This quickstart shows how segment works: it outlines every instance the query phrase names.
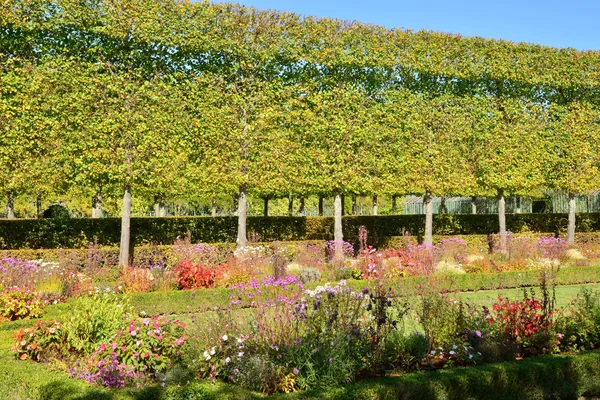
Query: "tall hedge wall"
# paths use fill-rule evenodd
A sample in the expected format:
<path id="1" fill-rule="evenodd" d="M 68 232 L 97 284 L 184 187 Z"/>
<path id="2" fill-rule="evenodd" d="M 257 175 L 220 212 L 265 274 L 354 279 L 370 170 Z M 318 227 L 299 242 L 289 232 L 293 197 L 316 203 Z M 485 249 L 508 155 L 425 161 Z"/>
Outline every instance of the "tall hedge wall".
<path id="1" fill-rule="evenodd" d="M 116 218 L 100 219 L 36 219 L 0 220 L 0 249 L 39 248 L 74 248 L 85 247 L 96 238 L 100 246 L 118 246 L 120 238 L 120 220 Z M 152 243 L 159 244 L 169 244 L 190 232 L 194 242 L 234 242 L 236 237 L 237 217 L 171 217 L 167 218 L 132 218 L 132 239 L 135 245 Z M 248 231 L 257 233 L 259 241 L 329 240 L 333 238 L 333 217 L 249 217 Z M 424 215 L 397 215 L 393 216 L 347 216 L 343 218 L 344 238 L 352 243 L 357 240 L 358 226 L 363 225 L 368 228 L 370 244 L 379 245 L 391 237 L 409 234 L 419 237 L 423 234 Z M 497 232 L 497 215 L 435 215 L 434 220 L 434 235 L 459 235 L 486 234 Z M 508 231 L 517 232 L 528 231 L 560 234 L 566 230 L 567 214 L 513 214 L 507 216 Z M 578 232 L 600 231 L 600 213 L 577 215 Z"/>

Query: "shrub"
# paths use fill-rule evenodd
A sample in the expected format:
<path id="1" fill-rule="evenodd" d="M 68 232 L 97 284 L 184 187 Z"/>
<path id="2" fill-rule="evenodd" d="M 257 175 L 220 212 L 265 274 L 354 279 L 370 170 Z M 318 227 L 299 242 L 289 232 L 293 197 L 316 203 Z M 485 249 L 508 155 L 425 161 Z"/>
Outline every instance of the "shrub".
<path id="1" fill-rule="evenodd" d="M 456 237 L 450 237 L 439 241 L 435 248 L 436 255 L 438 260 L 451 261 L 457 262 L 461 264 L 465 262 L 467 251 L 467 243 L 463 239 Z"/>
<path id="2" fill-rule="evenodd" d="M 558 344 L 555 337 L 549 332 L 552 325 L 552 314 L 546 310 L 542 301 L 536 299 L 533 295 L 529 296 L 526 295 L 522 300 L 514 301 L 499 297 L 498 302 L 493 305 L 493 309 L 495 312 L 495 317 L 490 317 L 489 320 L 493 325 L 493 329 L 501 341 L 508 341 L 517 343 L 521 348 L 522 355 L 531 354 L 546 353 L 554 350 L 554 347 Z"/>
<path id="3" fill-rule="evenodd" d="M 138 292 L 148 292 L 152 288 L 154 279 L 152 272 L 149 268 L 129 267 L 125 267 L 120 270 L 120 284 L 122 287 L 122 291 L 127 293 Z"/>
<path id="4" fill-rule="evenodd" d="M 116 331 L 122 327 L 126 320 L 133 313 L 133 309 L 129 304 L 128 299 L 119 295 L 104 293 L 99 293 L 89 297 L 81 297 L 75 300 L 66 319 L 64 326 L 67 335 L 67 339 L 70 347 L 79 352 L 86 354 L 92 353 L 97 347 L 101 343 L 109 339 Z"/>
<path id="5" fill-rule="evenodd" d="M 98 361 L 93 367 L 93 371 L 88 371 L 84 370 L 80 371 L 76 368 L 71 368 L 71 377 L 75 377 L 80 379 L 84 379 L 89 383 L 94 383 L 109 388 L 117 388 L 126 386 L 139 376 L 136 374 L 132 365 L 128 365 L 119 361 L 118 354 L 114 352 L 108 356 Z"/>
<path id="6" fill-rule="evenodd" d="M 566 260 L 566 252 L 568 249 L 568 243 L 564 240 L 559 238 L 551 237 L 542 237 L 537 241 L 535 246 L 540 256 L 544 258 L 555 259 L 562 261 Z"/>
<path id="7" fill-rule="evenodd" d="M 88 367 L 90 373 L 97 373 L 101 370 L 97 363 L 104 365 L 124 365 L 131 366 L 131 371 L 148 375 L 152 375 L 158 372 L 164 373 L 181 361 L 182 353 L 182 347 L 188 339 L 184 336 L 185 325 L 178 321 L 171 321 L 163 317 L 153 317 L 140 320 L 134 320 L 118 331 L 105 343 L 100 344 L 92 355 Z"/>
<path id="8" fill-rule="evenodd" d="M 600 293 L 591 290 L 584 287 L 571 304 L 560 311 L 557 317 L 555 329 L 557 333 L 557 338 L 560 342 L 560 349 L 568 351 L 578 351 L 597 348 L 600 344 Z"/>
<path id="9" fill-rule="evenodd" d="M 177 284 L 180 289 L 188 289 L 209 288 L 213 286 L 215 282 L 215 272 L 213 269 L 200 265 L 194 264 L 189 260 L 183 260 L 173 268 L 177 275 Z"/>
<path id="10" fill-rule="evenodd" d="M 31 328 L 21 329 L 15 334 L 16 343 L 12 350 L 16 353 L 16 357 L 21 360 L 30 359 L 36 361 L 47 361 L 52 358 L 57 357 L 63 357 L 67 355 L 70 349 L 67 343 L 67 334 L 63 324 L 61 322 L 53 320 L 54 321 L 37 321 L 35 325 Z"/>
<path id="11" fill-rule="evenodd" d="M 37 318 L 41 316 L 42 310 L 45 305 L 43 301 L 37 296 L 33 290 L 28 288 L 22 289 L 14 287 L 4 291 L 0 296 L 0 322 L 3 320 L 11 320 Z"/>
<path id="12" fill-rule="evenodd" d="M 321 273 L 318 269 L 309 267 L 310 268 L 305 268 L 300 270 L 298 274 L 298 278 L 305 284 L 310 283 L 315 283 L 320 281 L 321 277 Z"/>

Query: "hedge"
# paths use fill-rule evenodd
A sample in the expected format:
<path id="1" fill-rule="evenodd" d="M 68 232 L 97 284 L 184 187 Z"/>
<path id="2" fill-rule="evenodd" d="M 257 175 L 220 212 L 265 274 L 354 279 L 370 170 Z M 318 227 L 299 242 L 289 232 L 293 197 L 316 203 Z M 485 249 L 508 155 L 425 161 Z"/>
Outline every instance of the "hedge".
<path id="1" fill-rule="evenodd" d="M 120 220 L 116 218 L 94 219 L 74 219 L 32 219 L 0 220 L 0 249 L 78 248 L 87 247 L 89 243 L 95 241 L 102 246 L 118 246 L 120 241 Z M 237 217 L 169 217 L 165 218 L 133 218 L 131 224 L 133 245 L 152 244 L 160 245 L 169 244 L 190 233 L 194 242 L 236 242 Z M 260 241 L 332 240 L 333 236 L 333 217 L 248 217 L 248 231 L 255 234 Z M 424 234 L 424 215 L 396 215 L 392 216 L 343 216 L 344 238 L 356 244 L 359 225 L 364 225 L 369 231 L 369 243 L 379 247 L 392 237 L 410 234 L 419 238 Z M 434 235 L 486 235 L 498 231 L 497 215 L 453 215 L 434 215 Z M 512 232 L 546 232 L 556 235 L 565 233 L 568 219 L 566 214 L 508 214 L 507 219 L 507 229 Z M 600 213 L 577 215 L 577 232 L 600 231 Z"/>
<path id="2" fill-rule="evenodd" d="M 554 355 L 538 357 L 517 361 L 471 367 L 461 367 L 431 372 L 418 372 L 395 377 L 369 379 L 339 387 L 272 396 L 267 398 L 282 400 L 379 400 L 396 399 L 427 400 L 461 400 L 466 399 L 509 400 L 576 399 L 582 396 L 596 396 L 600 394 L 600 351 L 591 351 L 573 355 Z M 27 394 L 35 394 L 41 399 L 112 399 L 203 400 L 263 399 L 268 397 L 228 384 L 220 383 L 212 384 L 206 381 L 192 381 L 186 384 L 169 386 L 151 385 L 138 389 L 107 390 L 86 385 L 80 381 L 69 379 L 55 373 L 54 379 L 47 379 L 36 388 L 28 387 Z M 36 372 L 26 378 L 12 368 L 8 375 L 19 381 L 35 378 Z M 21 383 L 19 392 L 24 391 Z M 17 396 L 24 394 L 12 392 Z"/>

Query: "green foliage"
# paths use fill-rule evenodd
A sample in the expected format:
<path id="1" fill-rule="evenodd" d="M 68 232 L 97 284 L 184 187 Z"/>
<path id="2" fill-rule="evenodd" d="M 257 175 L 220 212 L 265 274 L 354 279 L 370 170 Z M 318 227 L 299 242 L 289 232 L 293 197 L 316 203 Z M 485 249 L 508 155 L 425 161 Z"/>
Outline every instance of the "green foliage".
<path id="1" fill-rule="evenodd" d="M 71 305 L 71 309 L 64 323 L 68 343 L 74 350 L 87 354 L 94 352 L 99 345 L 107 340 L 115 334 L 115 332 L 124 326 L 126 319 L 132 315 L 133 311 L 126 297 L 103 293 L 105 294 L 96 294 L 90 297 L 78 297 Z"/>
<path id="2" fill-rule="evenodd" d="M 4 292 L 0 293 L 0 321 L 5 320 L 10 320 L 37 318 L 41 316 L 44 303 L 33 290 L 27 289 L 15 288 L 6 289 Z"/>
<path id="3" fill-rule="evenodd" d="M 116 352 L 118 362 L 132 366 L 134 371 L 151 375 L 157 373 L 166 373 L 175 364 L 181 361 L 182 349 L 187 337 L 183 336 L 185 325 L 177 321 L 170 321 L 162 316 L 132 321 L 128 324 L 121 324 L 121 329 L 115 330 L 112 335 L 101 342 L 96 342 L 97 349 L 91 357 L 91 366 L 90 371 L 94 371 L 98 362 L 104 359 L 110 359 L 112 354 Z"/>

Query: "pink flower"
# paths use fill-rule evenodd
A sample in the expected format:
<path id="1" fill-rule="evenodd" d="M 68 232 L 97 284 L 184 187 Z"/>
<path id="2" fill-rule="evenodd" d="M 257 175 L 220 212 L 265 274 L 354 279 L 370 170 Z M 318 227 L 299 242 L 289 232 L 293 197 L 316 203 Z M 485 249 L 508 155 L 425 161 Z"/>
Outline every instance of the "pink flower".
<path id="1" fill-rule="evenodd" d="M 179 339 L 176 339 L 175 344 L 178 346 L 182 344 L 183 342 L 184 344 L 185 339 L 181 338 L 177 338 Z"/>
<path id="2" fill-rule="evenodd" d="M 563 334 L 559 333 L 557 333 L 556 336 L 557 338 L 561 339 L 565 336 Z"/>

